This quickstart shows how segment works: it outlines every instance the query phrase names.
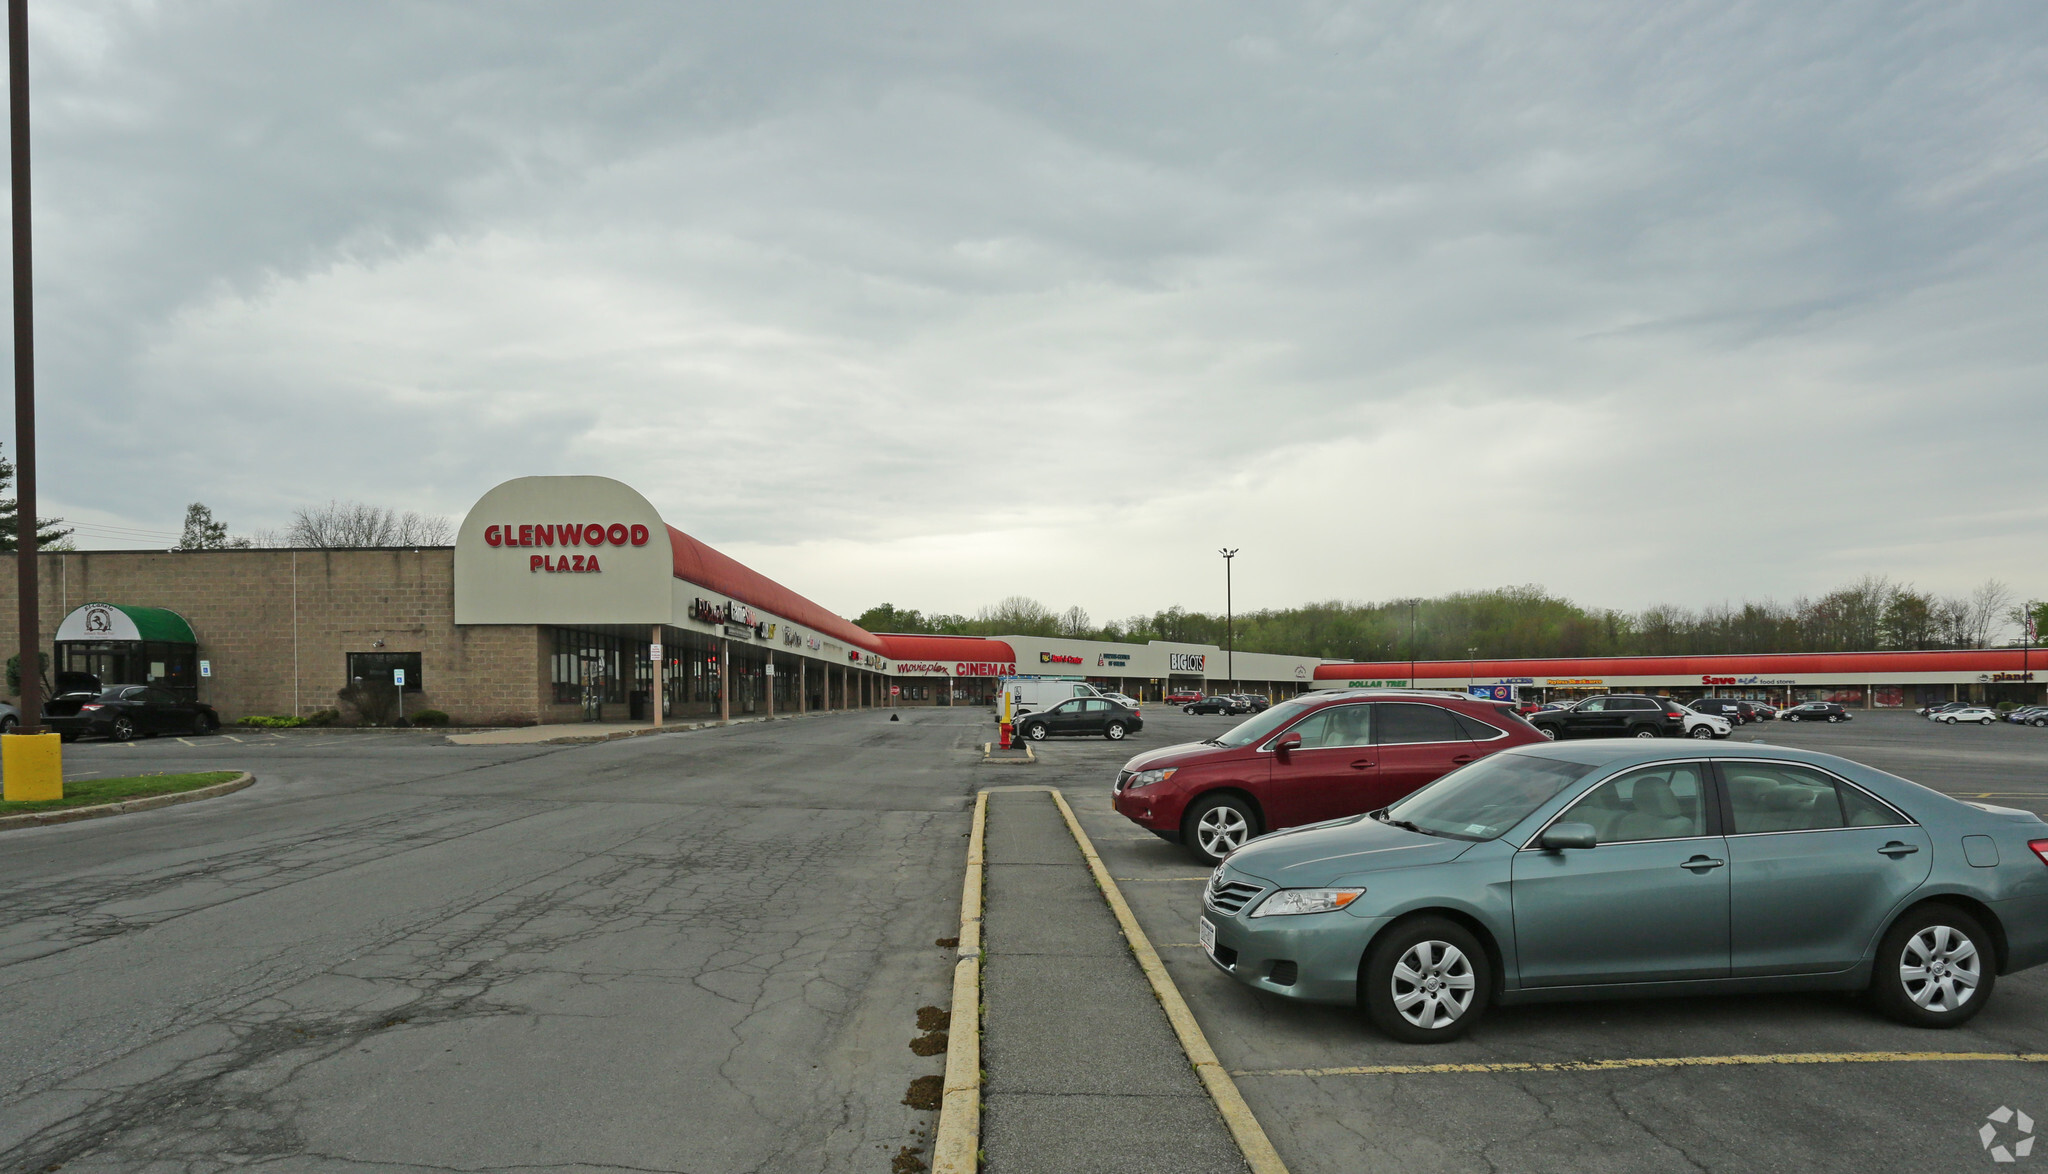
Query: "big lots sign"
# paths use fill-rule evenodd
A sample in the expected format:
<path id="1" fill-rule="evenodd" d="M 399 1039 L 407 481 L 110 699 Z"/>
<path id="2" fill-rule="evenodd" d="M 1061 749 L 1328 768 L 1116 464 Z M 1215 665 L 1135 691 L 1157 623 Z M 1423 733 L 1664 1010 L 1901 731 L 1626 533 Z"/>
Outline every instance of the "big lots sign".
<path id="1" fill-rule="evenodd" d="M 484 543 L 492 547 L 562 547 L 645 546 L 649 540 L 650 530 L 645 524 L 610 523 L 489 525 L 483 532 Z M 533 554 L 529 556 L 529 572 L 601 573 L 602 567 L 597 551 L 587 553 Z"/>

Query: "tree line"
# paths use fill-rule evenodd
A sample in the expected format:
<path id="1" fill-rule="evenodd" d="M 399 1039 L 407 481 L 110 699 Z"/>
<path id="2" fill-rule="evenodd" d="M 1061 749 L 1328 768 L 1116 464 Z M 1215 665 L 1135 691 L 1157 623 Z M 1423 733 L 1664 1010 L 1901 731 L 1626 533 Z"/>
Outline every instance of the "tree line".
<path id="1" fill-rule="evenodd" d="M 1532 585 L 1372 602 L 1332 600 L 1239 614 L 1234 619 L 1236 649 L 1361 661 L 1858 651 L 1980 648 L 2018 642 L 2023 613 L 2008 585 L 1990 579 L 1963 596 L 1942 596 L 1874 574 L 1818 597 L 1726 603 L 1695 609 L 1663 604 L 1639 612 L 1589 608 Z M 885 602 L 853 620 L 868 631 L 986 636 L 1018 635 L 1142 643 L 1155 639 L 1227 646 L 1229 633 L 1223 616 L 1179 607 L 1097 625 L 1079 606 L 1058 611 L 1025 596 L 1011 596 L 970 616 L 901 609 Z M 2036 628 L 2048 626 L 2048 605 L 2037 605 Z"/>

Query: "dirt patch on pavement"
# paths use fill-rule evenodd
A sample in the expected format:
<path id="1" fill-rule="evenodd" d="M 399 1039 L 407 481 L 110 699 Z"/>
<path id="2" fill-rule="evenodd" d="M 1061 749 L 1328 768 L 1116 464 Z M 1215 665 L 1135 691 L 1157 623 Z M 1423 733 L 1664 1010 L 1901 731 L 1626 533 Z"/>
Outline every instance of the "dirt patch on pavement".
<path id="1" fill-rule="evenodd" d="M 928 1075 L 915 1078 L 910 1083 L 902 1103 L 920 1111 L 937 1111 L 942 1105 L 944 1089 L 943 1077 L 936 1075 Z"/>

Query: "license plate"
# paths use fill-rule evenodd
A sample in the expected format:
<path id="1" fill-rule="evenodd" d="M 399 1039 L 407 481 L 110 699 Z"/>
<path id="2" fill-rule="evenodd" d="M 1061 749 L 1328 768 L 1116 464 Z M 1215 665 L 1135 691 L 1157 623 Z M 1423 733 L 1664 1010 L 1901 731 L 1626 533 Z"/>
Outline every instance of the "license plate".
<path id="1" fill-rule="evenodd" d="M 1198 925 L 1198 941 L 1204 952 L 1213 957 L 1215 952 L 1215 926 L 1205 918 L 1201 918 Z"/>

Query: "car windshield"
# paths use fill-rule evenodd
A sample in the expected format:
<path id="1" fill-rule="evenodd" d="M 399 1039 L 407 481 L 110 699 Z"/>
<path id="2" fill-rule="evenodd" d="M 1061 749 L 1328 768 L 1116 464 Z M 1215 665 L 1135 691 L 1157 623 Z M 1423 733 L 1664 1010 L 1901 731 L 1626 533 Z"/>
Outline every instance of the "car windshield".
<path id="1" fill-rule="evenodd" d="M 1497 838 L 1571 783 L 1596 769 L 1591 765 L 1511 752 L 1493 755 L 1456 770 L 1385 809 L 1384 819 L 1428 834 L 1477 841 Z"/>
<path id="2" fill-rule="evenodd" d="M 1214 744 L 1226 747 L 1236 748 L 1254 744 L 1299 718 L 1313 703 L 1308 701 L 1296 700 L 1270 707 L 1210 741 Z"/>

